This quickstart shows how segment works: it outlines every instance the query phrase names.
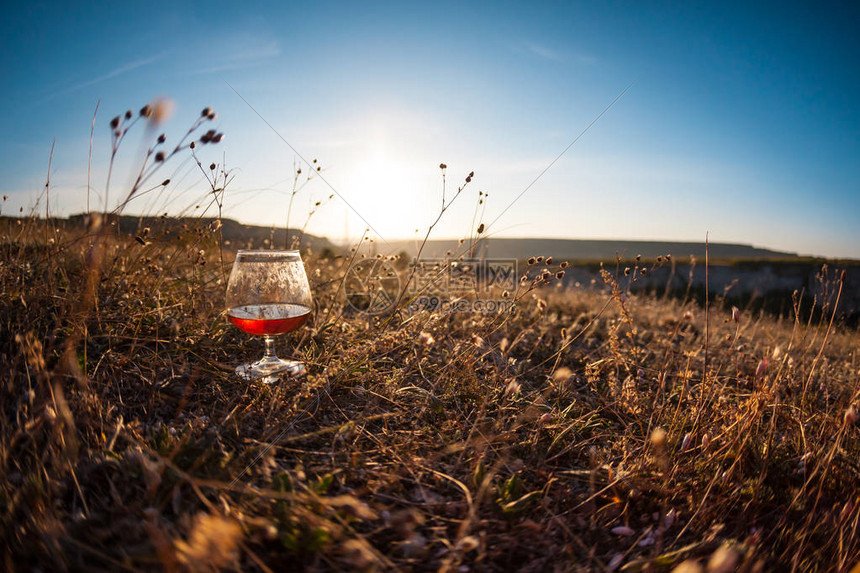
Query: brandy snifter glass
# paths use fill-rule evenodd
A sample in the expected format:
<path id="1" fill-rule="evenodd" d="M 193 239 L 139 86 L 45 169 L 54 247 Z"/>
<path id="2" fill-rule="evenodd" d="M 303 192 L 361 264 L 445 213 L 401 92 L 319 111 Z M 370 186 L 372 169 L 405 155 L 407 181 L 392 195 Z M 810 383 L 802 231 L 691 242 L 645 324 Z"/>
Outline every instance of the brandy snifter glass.
<path id="1" fill-rule="evenodd" d="M 304 364 L 298 361 L 282 359 L 276 356 L 274 349 L 275 337 L 288 333 L 302 326 L 310 316 L 312 305 L 311 293 L 303 262 L 298 251 L 252 250 L 241 250 L 237 253 L 227 285 L 226 304 L 228 318 L 236 327 L 248 334 L 263 337 L 265 344 L 265 354 L 259 361 L 237 366 L 236 373 L 246 380 L 260 380 L 266 383 L 276 382 L 282 374 L 297 377 L 306 371 Z"/>

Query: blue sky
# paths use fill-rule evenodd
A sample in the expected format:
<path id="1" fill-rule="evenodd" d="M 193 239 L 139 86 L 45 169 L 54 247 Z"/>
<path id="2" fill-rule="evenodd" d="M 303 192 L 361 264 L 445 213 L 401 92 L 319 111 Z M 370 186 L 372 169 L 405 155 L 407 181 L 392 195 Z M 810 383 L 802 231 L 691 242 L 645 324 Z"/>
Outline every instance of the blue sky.
<path id="1" fill-rule="evenodd" d="M 433 232 L 437 238 L 469 235 L 480 191 L 489 194 L 481 217 L 495 236 L 679 240 L 740 242 L 806 254 L 860 258 L 860 8 L 851 3 L 701 3 L 577 2 L 557 3 L 211 3 L 195 6 L 120 3 L 48 4 L 15 2 L 4 11 L 0 65 L 6 86 L 0 107 L 0 154 L 5 160 L 3 215 L 45 207 L 43 190 L 52 140 L 57 139 L 52 163 L 50 212 L 64 216 L 86 210 L 90 122 L 98 101 L 90 204 L 102 209 L 112 117 L 162 96 L 172 100 L 176 111 L 163 129 L 174 143 L 205 105 L 220 113 L 214 125 L 227 136 L 219 146 L 198 149 L 202 162 L 225 161 L 235 176 L 225 196 L 225 215 L 248 223 L 284 225 L 297 155 L 228 86 L 232 86 L 306 159 L 319 158 L 323 177 L 309 180 L 296 196 L 292 222 L 302 224 L 315 201 L 322 201 L 307 229 L 339 241 L 371 225 L 385 239 L 423 235 L 441 206 L 441 162 L 447 163 L 447 197 L 471 170 L 476 176 Z M 150 193 L 130 203 L 127 212 L 192 212 L 207 190 L 195 165 L 181 158 L 163 167 L 174 183 L 160 194 Z M 112 209 L 152 134 L 139 126 L 121 148 L 109 202 Z M 511 202 L 627 87 L 626 94 L 515 203 Z"/>

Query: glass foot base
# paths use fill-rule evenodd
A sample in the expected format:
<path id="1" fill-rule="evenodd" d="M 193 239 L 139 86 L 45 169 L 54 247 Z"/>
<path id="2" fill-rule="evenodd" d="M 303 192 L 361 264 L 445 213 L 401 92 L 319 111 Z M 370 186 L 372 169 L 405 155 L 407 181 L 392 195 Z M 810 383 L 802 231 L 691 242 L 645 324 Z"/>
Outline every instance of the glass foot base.
<path id="1" fill-rule="evenodd" d="M 306 367 L 302 362 L 275 358 L 273 359 L 265 359 L 252 363 L 240 365 L 235 370 L 236 374 L 242 379 L 260 381 L 267 384 L 271 384 L 280 380 L 281 376 L 294 377 L 298 377 L 306 374 Z"/>

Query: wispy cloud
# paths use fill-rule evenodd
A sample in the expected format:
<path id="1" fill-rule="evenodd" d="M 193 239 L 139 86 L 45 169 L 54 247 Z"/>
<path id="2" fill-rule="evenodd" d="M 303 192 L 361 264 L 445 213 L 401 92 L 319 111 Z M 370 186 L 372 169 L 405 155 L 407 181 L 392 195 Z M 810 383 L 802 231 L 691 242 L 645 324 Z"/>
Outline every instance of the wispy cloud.
<path id="1" fill-rule="evenodd" d="M 121 65 L 110 71 L 97 77 L 75 83 L 69 86 L 59 88 L 51 93 L 32 103 L 29 107 L 36 106 L 61 96 L 76 92 L 91 86 L 98 84 L 127 73 L 154 63 L 165 58 L 170 53 L 166 51 L 159 54 L 152 56 L 131 61 Z"/>
<path id="2" fill-rule="evenodd" d="M 163 52 L 157 55 L 132 61 L 120 66 L 105 74 L 97 77 L 77 84 L 63 90 L 58 93 L 68 93 L 80 90 L 90 86 L 95 85 L 110 79 L 156 62 L 167 56 L 169 52 Z"/>
<path id="3" fill-rule="evenodd" d="M 195 75 L 213 73 L 222 71 L 242 68 L 262 61 L 280 56 L 282 52 L 280 44 L 276 39 L 261 40 L 248 35 L 241 35 L 225 42 L 224 45 L 230 48 L 227 52 L 212 59 L 217 63 L 212 66 L 191 71 L 190 74 Z"/>
<path id="4" fill-rule="evenodd" d="M 543 59 L 560 62 L 562 62 L 566 59 L 560 53 L 547 47 L 546 46 L 531 42 L 524 42 L 523 46 L 526 50 Z"/>
<path id="5" fill-rule="evenodd" d="M 523 41 L 516 47 L 520 50 L 548 61 L 563 63 L 572 62 L 582 65 L 592 65 L 596 63 L 596 59 L 592 56 L 580 53 L 571 53 L 554 49 L 542 44 L 530 41 Z"/>

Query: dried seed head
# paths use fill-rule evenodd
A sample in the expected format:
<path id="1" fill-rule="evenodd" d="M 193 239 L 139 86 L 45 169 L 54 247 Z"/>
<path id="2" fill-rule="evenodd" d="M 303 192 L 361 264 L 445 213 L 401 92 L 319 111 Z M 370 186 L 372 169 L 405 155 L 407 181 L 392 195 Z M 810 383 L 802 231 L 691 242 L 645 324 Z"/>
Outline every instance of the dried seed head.
<path id="1" fill-rule="evenodd" d="M 710 558 L 707 565 L 707 571 L 710 573 L 729 573 L 736 570 L 736 566 L 740 556 L 736 550 L 726 545 L 723 545 L 715 551 Z"/>
<path id="2" fill-rule="evenodd" d="M 544 258 L 543 256 L 538 256 L 536 260 L 537 260 L 538 263 L 542 262 Z"/>
<path id="3" fill-rule="evenodd" d="M 167 134 L 163 133 L 158 136 L 157 141 L 158 144 L 163 144 L 166 140 L 166 135 Z"/>
<path id="4" fill-rule="evenodd" d="M 128 120 L 132 118 L 133 116 L 134 115 L 132 110 L 127 110 L 125 113 L 125 119 Z"/>
<path id="5" fill-rule="evenodd" d="M 569 368 L 565 367 L 562 367 L 553 372 L 552 377 L 553 381 L 559 383 L 566 382 L 573 376 L 573 372 Z"/>
<path id="6" fill-rule="evenodd" d="M 564 277 L 565 273 L 565 271 L 561 270 L 556 273 L 556 278 L 560 280 L 561 279 Z"/>
<path id="7" fill-rule="evenodd" d="M 482 234 L 484 230 L 484 225 L 482 222 L 477 229 L 477 234 Z"/>
<path id="8" fill-rule="evenodd" d="M 443 163 L 440 163 L 439 167 L 441 170 L 445 170 L 447 167 L 447 165 Z"/>
<path id="9" fill-rule="evenodd" d="M 203 109 L 201 113 L 201 117 L 205 117 L 209 116 L 212 112 L 212 111 L 211 107 L 207 107 Z"/>
<path id="10" fill-rule="evenodd" d="M 162 186 L 166 186 L 170 184 L 171 180 L 169 179 L 167 179 L 162 182 Z"/>
<path id="11" fill-rule="evenodd" d="M 429 332 L 423 331 L 418 334 L 418 343 L 423 346 L 430 346 L 434 344 L 435 340 L 433 336 Z"/>
<path id="12" fill-rule="evenodd" d="M 756 378 L 763 376 L 767 372 L 768 364 L 767 358 L 762 358 L 757 367 L 755 374 Z"/>
<path id="13" fill-rule="evenodd" d="M 217 117 L 217 113 L 213 112 L 209 114 L 208 113 L 207 119 L 211 121 L 215 120 Z"/>
<path id="14" fill-rule="evenodd" d="M 152 112 L 152 107 L 148 104 L 147 104 L 141 108 L 140 112 L 140 116 L 147 118 L 151 116 Z"/>
<path id="15" fill-rule="evenodd" d="M 568 267 L 569 265 L 570 264 L 566 261 L 563 261 L 560 265 L 561 268 L 563 269 Z"/>
<path id="16" fill-rule="evenodd" d="M 732 319 L 735 323 L 739 323 L 739 311 L 738 307 L 734 306 L 732 308 Z"/>
<path id="17" fill-rule="evenodd" d="M 169 118 L 173 111 L 174 105 L 172 101 L 166 98 L 162 98 L 155 101 L 152 105 L 152 114 L 149 119 L 152 124 L 161 124 Z"/>
<path id="18" fill-rule="evenodd" d="M 216 165 L 214 162 L 210 164 L 210 170 L 213 171 L 216 169 Z"/>
<path id="19" fill-rule="evenodd" d="M 212 143 L 220 143 L 223 139 L 225 134 L 221 133 L 217 133 L 212 139 Z"/>
<path id="20" fill-rule="evenodd" d="M 110 125 L 111 129 L 116 129 L 119 125 L 121 120 L 120 116 L 116 116 L 111 120 Z"/>
<path id="21" fill-rule="evenodd" d="M 527 264 L 530 265 L 534 265 L 536 260 L 535 257 L 531 257 L 527 260 Z"/>
<path id="22" fill-rule="evenodd" d="M 656 448 L 660 449 L 665 447 L 667 435 L 666 431 L 658 427 L 651 434 L 650 438 L 651 442 Z"/>
<path id="23" fill-rule="evenodd" d="M 687 559 L 679 564 L 674 568 L 672 569 L 671 573 L 704 573 L 704 570 L 700 564 L 696 560 L 692 559 Z"/>
<path id="24" fill-rule="evenodd" d="M 162 151 L 160 151 L 156 153 L 155 158 L 154 158 L 156 162 L 160 162 L 164 161 L 165 157 L 165 153 Z"/>
<path id="25" fill-rule="evenodd" d="M 552 265 L 553 260 L 552 256 L 548 256 L 550 257 L 547 257 L 545 262 L 546 262 L 547 265 Z"/>
<path id="26" fill-rule="evenodd" d="M 191 141 L 189 145 L 189 148 L 193 150 L 196 146 L 195 142 L 193 141 Z"/>

